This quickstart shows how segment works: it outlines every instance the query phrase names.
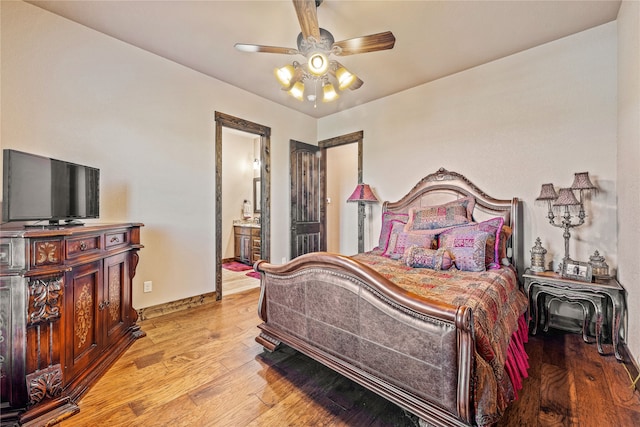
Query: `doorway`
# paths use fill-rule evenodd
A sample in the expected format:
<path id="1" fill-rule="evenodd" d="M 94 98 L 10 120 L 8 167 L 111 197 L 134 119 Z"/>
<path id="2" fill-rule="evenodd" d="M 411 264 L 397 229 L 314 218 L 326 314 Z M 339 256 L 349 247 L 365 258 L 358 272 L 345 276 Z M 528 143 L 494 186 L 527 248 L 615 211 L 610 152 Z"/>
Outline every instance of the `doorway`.
<path id="1" fill-rule="evenodd" d="M 319 141 L 318 145 L 323 152 L 322 156 L 326 162 L 333 161 L 333 165 L 328 167 L 325 173 L 324 194 L 330 196 L 332 200 L 328 205 L 333 204 L 338 204 L 342 205 L 358 183 L 362 183 L 363 177 L 363 143 L 364 135 L 363 130 Z M 342 170 L 351 168 L 353 173 L 349 172 L 349 176 L 345 176 L 345 179 L 352 187 L 344 198 L 339 196 L 339 201 L 328 191 L 334 191 L 339 184 L 336 184 L 336 178 L 340 179 L 340 177 L 328 176 L 329 172 L 334 170 L 337 161 L 346 162 Z M 364 235 L 365 213 L 365 203 L 359 202 L 357 208 L 357 228 L 358 232 L 357 239 L 357 253 L 363 253 L 365 248 Z M 351 255 L 355 248 L 349 245 L 345 246 L 341 242 L 337 243 L 334 241 L 331 247 L 334 248 L 338 247 L 343 254 Z M 341 225 L 335 223 L 335 219 L 328 219 L 325 228 L 328 226 L 349 229 L 348 224 Z M 346 154 L 349 158 L 337 160 L 336 154 Z M 355 147 L 345 147 L 352 144 L 356 144 Z M 327 150 L 331 150 L 333 152 L 330 156 Z M 353 181 L 354 175 L 358 182 Z M 330 234 L 335 230 L 328 230 Z M 353 157 L 355 151 L 355 160 Z"/>
<path id="2" fill-rule="evenodd" d="M 215 277 L 216 299 L 221 300 L 224 293 L 222 275 L 223 243 L 223 235 L 228 234 L 229 224 L 223 224 L 223 158 L 223 135 L 227 133 L 222 129 L 239 131 L 250 136 L 255 136 L 260 140 L 256 142 L 256 164 L 258 172 L 254 175 L 260 178 L 249 183 L 255 196 L 255 201 L 252 196 L 247 198 L 253 201 L 251 210 L 259 209 L 259 221 L 260 259 L 269 260 L 270 248 L 270 128 L 216 111 L 215 116 L 216 126 L 215 149 L 215 239 L 216 243 L 215 254 Z M 239 210 L 239 218 L 242 211 Z"/>
<path id="3" fill-rule="evenodd" d="M 326 164 L 327 150 L 348 144 L 357 144 L 357 183 L 362 183 L 362 158 L 363 130 L 352 133 L 320 141 L 317 146 L 311 146 L 291 139 L 290 144 L 291 219 L 290 255 L 291 259 L 306 253 L 321 250 L 327 250 L 327 221 L 326 217 L 327 207 L 327 168 Z M 358 202 L 357 226 L 358 232 L 358 252 L 364 252 L 364 222 L 365 214 L 364 203 Z M 317 207 L 309 202 L 317 200 Z M 315 197 L 309 197 L 310 193 Z"/>

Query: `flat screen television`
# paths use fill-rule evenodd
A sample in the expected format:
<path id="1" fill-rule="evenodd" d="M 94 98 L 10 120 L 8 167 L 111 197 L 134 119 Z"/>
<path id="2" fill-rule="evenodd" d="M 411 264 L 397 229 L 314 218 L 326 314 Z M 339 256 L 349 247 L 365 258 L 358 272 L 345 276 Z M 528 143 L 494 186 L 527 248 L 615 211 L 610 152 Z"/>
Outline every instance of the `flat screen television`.
<path id="1" fill-rule="evenodd" d="M 80 219 L 99 218 L 99 169 L 9 149 L 3 149 L 3 195 L 2 212 L 3 222 L 16 221 L 47 221 L 51 225 L 59 225 L 61 221 L 65 221 L 65 225 L 81 225 Z"/>

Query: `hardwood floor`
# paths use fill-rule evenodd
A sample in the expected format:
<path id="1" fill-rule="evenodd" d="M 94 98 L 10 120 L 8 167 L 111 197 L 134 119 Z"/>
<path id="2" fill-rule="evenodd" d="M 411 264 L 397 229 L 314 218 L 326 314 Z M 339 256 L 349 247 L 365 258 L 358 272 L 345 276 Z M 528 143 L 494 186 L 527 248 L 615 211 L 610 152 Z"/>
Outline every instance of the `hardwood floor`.
<path id="1" fill-rule="evenodd" d="M 226 296 L 235 293 L 246 291 L 250 289 L 259 288 L 260 284 L 259 279 L 245 275 L 252 270 L 237 272 L 232 271 L 222 268 L 222 284 L 223 296 Z"/>
<path id="2" fill-rule="evenodd" d="M 137 341 L 80 401 L 80 413 L 62 422 L 62 427 L 83 426 L 399 426 L 417 426 L 417 419 L 396 406 L 291 349 L 285 349 L 272 354 L 264 352 L 254 340 L 256 334 L 258 289 L 225 296 L 222 301 L 144 321 L 141 325 L 147 336 Z M 594 345 L 584 344 L 580 334 L 556 334 L 532 337 L 526 348 L 530 356 L 530 377 L 526 379 L 518 401 L 512 404 L 498 426 L 640 426 L 640 394 L 629 388 L 630 381 L 623 367 L 613 356 L 600 357 Z"/>

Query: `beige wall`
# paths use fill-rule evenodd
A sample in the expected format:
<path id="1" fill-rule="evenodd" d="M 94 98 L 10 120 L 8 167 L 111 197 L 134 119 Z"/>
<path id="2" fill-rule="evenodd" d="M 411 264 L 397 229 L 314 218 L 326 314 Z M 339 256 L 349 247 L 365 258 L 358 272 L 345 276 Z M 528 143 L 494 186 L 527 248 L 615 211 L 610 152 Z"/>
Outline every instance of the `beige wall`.
<path id="1" fill-rule="evenodd" d="M 601 190 L 587 205 L 588 223 L 572 232 L 570 256 L 585 261 L 598 248 L 614 270 L 617 266 L 616 223 L 616 78 L 616 26 L 614 22 L 507 57 L 319 120 L 319 140 L 363 129 L 364 181 L 373 186 L 382 200 L 397 200 L 409 191 L 418 180 L 441 167 L 462 173 L 490 195 L 499 198 L 520 197 L 524 202 L 526 256 L 538 235 L 557 264 L 564 252 L 562 230 L 547 224 L 545 207 L 533 205 L 542 184 L 551 182 L 559 186 L 570 186 L 575 172 L 588 171 Z M 374 207 L 374 235 L 380 232 L 380 206 Z"/>
<path id="2" fill-rule="evenodd" d="M 637 366 L 640 366 L 640 313 L 637 309 L 640 301 L 640 264 L 638 260 L 638 242 L 640 242 L 640 220 L 638 216 L 640 209 L 640 182 L 638 170 L 640 161 L 640 1 L 623 1 L 618 16 L 618 143 L 617 174 L 619 183 L 618 189 L 618 240 L 619 266 L 618 277 L 627 291 L 627 300 L 630 307 L 628 318 L 628 346 L 636 361 Z"/>
<path id="3" fill-rule="evenodd" d="M 14 148 L 90 165 L 101 168 L 101 222 L 138 221 L 145 223 L 141 236 L 144 246 L 134 282 L 133 307 L 141 308 L 213 291 L 215 287 L 214 260 L 214 172 L 215 110 L 271 127 L 272 193 L 272 260 L 288 256 L 289 180 L 288 165 L 289 139 L 316 141 L 316 120 L 62 18 L 26 3 L 2 1 L 1 136 L 2 148 Z M 153 280 L 153 293 L 142 293 L 142 281 Z"/>

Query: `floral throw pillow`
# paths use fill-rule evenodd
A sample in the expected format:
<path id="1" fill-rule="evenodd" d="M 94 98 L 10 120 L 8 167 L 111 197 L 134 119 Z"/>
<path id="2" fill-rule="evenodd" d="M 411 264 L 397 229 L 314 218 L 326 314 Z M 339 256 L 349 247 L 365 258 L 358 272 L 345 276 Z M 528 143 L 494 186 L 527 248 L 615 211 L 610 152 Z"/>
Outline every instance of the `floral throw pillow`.
<path id="1" fill-rule="evenodd" d="M 484 231 L 474 230 L 456 234 L 446 234 L 441 236 L 440 243 L 440 247 L 448 250 L 452 255 L 456 266 L 459 270 L 477 272 L 486 270 L 485 257 L 486 241 L 492 234 Z"/>
<path id="2" fill-rule="evenodd" d="M 406 249 L 403 258 L 407 266 L 414 268 L 429 268 L 437 271 L 444 270 L 448 270 L 453 264 L 452 257 L 448 250 L 443 248 L 437 249 L 431 249 L 413 245 Z"/>
<path id="3" fill-rule="evenodd" d="M 472 215 L 475 204 L 475 199 L 471 197 L 466 197 L 442 205 L 427 207 L 411 208 L 409 211 L 409 219 L 405 227 L 405 231 L 410 232 L 428 232 L 432 230 L 441 229 L 458 225 L 466 224 L 472 221 Z"/>

